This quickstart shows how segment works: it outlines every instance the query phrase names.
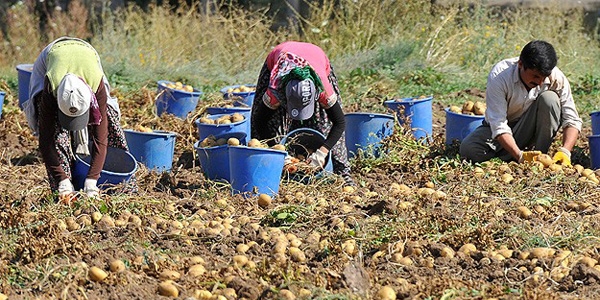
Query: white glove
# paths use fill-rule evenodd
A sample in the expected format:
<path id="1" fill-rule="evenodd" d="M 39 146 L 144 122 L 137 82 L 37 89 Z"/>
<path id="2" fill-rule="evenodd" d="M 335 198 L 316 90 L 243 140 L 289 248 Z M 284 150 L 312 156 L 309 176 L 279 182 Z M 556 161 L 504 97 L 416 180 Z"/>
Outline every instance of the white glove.
<path id="1" fill-rule="evenodd" d="M 69 178 L 63 180 L 58 183 L 58 192 L 60 196 L 62 196 L 70 194 L 74 192 L 74 188 Z"/>
<path id="2" fill-rule="evenodd" d="M 99 189 L 97 186 L 97 180 L 93 179 L 86 178 L 84 184 L 84 188 L 83 190 L 86 195 L 91 198 L 94 198 L 99 196 Z"/>
<path id="3" fill-rule="evenodd" d="M 323 168 L 326 160 L 327 154 L 319 148 L 309 156 L 308 160 L 309 164 L 310 165 L 314 167 Z"/>

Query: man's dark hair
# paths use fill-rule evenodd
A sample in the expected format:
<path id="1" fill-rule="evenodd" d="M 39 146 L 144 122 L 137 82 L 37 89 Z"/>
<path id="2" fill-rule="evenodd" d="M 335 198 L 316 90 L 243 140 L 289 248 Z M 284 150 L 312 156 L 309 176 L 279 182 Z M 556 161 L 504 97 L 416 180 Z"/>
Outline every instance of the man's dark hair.
<path id="1" fill-rule="evenodd" d="M 522 50 L 520 56 L 520 60 L 522 64 L 525 69 L 534 69 L 538 71 L 545 76 L 549 76 L 557 63 L 557 58 L 556 53 L 553 46 L 549 43 L 544 41 L 539 40 L 535 40 L 528 43 Z"/>

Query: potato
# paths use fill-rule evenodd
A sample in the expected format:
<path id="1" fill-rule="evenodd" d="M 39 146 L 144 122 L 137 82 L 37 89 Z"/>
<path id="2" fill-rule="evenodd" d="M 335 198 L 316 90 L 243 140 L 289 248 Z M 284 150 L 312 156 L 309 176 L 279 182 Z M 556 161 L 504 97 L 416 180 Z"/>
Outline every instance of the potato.
<path id="1" fill-rule="evenodd" d="M 395 291 L 392 287 L 388 286 L 382 286 L 384 287 L 380 288 L 375 296 L 375 299 L 380 300 L 393 300 L 397 299 L 397 296 Z"/>
<path id="2" fill-rule="evenodd" d="M 227 144 L 231 146 L 239 146 L 240 144 L 240 143 L 239 139 L 235 138 L 236 137 L 232 137 L 227 140 Z"/>
<path id="3" fill-rule="evenodd" d="M 344 186 L 342 189 L 343 192 L 346 193 L 350 193 L 348 194 L 354 193 L 356 189 L 355 188 L 354 186 Z"/>
<path id="4" fill-rule="evenodd" d="M 192 277 L 194 278 L 202 276 L 206 271 L 205 267 L 201 264 L 198 264 L 191 266 L 188 271 L 187 275 Z"/>
<path id="5" fill-rule="evenodd" d="M 153 131 L 152 129 L 139 124 L 135 126 L 134 130 L 141 132 L 148 133 L 152 133 Z"/>
<path id="6" fill-rule="evenodd" d="M 213 147 L 217 145 L 217 141 L 215 140 L 214 136 L 211 135 L 211 136 L 205 138 L 201 141 L 199 145 L 204 148 L 211 147 Z"/>
<path id="7" fill-rule="evenodd" d="M 585 177 L 589 177 L 592 173 L 593 175 L 593 170 L 592 170 L 588 168 L 581 170 L 581 175 Z"/>
<path id="8" fill-rule="evenodd" d="M 238 122 L 240 122 L 244 120 L 244 116 L 242 114 L 238 113 L 235 113 L 231 115 L 231 121 L 235 123 Z"/>
<path id="9" fill-rule="evenodd" d="M 448 247 L 443 247 L 440 252 L 441 257 L 452 258 L 455 256 L 455 252 L 452 248 Z"/>
<path id="10" fill-rule="evenodd" d="M 460 114 L 462 111 L 460 107 L 456 106 L 450 106 L 449 111 L 455 113 Z"/>
<path id="11" fill-rule="evenodd" d="M 472 112 L 476 115 L 484 115 L 485 113 L 486 108 L 486 104 L 482 102 L 478 101 L 476 101 L 473 106 L 473 108 Z"/>
<path id="12" fill-rule="evenodd" d="M 173 297 L 175 298 L 179 296 L 179 291 L 176 286 L 175 286 L 171 280 L 166 280 L 168 281 L 161 282 L 158 286 L 158 291 L 160 295 L 169 297 Z"/>
<path id="13" fill-rule="evenodd" d="M 290 247 L 288 251 L 292 260 L 293 261 L 297 262 L 302 263 L 306 261 L 306 257 L 303 251 L 296 247 Z"/>
<path id="14" fill-rule="evenodd" d="M 550 155 L 546 154 L 543 153 L 543 154 L 538 155 L 536 159 L 543 164 L 545 168 L 549 167 L 550 165 L 554 164 L 552 157 Z"/>
<path id="15" fill-rule="evenodd" d="M 287 300 L 291 300 L 296 299 L 296 296 L 289 290 L 285 289 L 281 289 L 279 292 L 278 299 Z"/>
<path id="16" fill-rule="evenodd" d="M 548 166 L 548 167 L 551 171 L 555 172 L 559 172 L 563 171 L 563 166 L 559 164 L 554 164 L 554 163 Z"/>
<path id="17" fill-rule="evenodd" d="M 88 275 L 91 281 L 99 282 L 105 279 L 108 275 L 105 271 L 99 268 L 94 266 L 89 269 L 88 274 Z"/>
<path id="18" fill-rule="evenodd" d="M 511 183 L 514 179 L 514 177 L 509 173 L 505 173 L 501 175 L 501 181 L 507 184 Z"/>
<path id="19" fill-rule="evenodd" d="M 223 117 L 222 117 L 216 120 L 216 124 L 222 125 L 231 124 L 232 122 L 229 117 L 230 116 L 225 116 Z"/>
<path id="20" fill-rule="evenodd" d="M 248 143 L 248 146 L 251 147 L 258 148 L 262 147 L 262 146 L 261 142 L 257 139 L 256 138 L 252 138 Z"/>
<path id="21" fill-rule="evenodd" d="M 246 265 L 247 264 L 249 260 L 247 256 L 245 255 L 235 255 L 233 258 L 234 265 L 239 266 L 237 267 L 242 267 Z"/>
<path id="22" fill-rule="evenodd" d="M 126 267 L 123 261 L 118 259 L 114 259 L 116 260 L 112 260 L 109 264 L 109 267 L 111 272 L 119 273 L 124 271 L 126 268 Z"/>
<path id="23" fill-rule="evenodd" d="M 342 245 L 342 250 L 347 254 L 351 256 L 355 255 L 358 251 L 357 247 L 356 246 L 356 241 L 352 239 L 345 241 Z"/>
<path id="24" fill-rule="evenodd" d="M 462 112 L 464 113 L 473 112 L 474 103 L 471 101 L 467 101 L 463 103 Z"/>
<path id="25" fill-rule="evenodd" d="M 258 198 L 258 204 L 259 206 L 264 208 L 269 206 L 271 204 L 272 200 L 271 196 L 267 195 L 269 194 L 260 194 Z"/>
<path id="26" fill-rule="evenodd" d="M 471 243 L 467 243 L 460 247 L 458 251 L 468 255 L 468 254 L 477 250 L 475 245 Z"/>
<path id="27" fill-rule="evenodd" d="M 402 257 L 398 259 L 397 263 L 404 266 L 409 266 L 413 265 L 413 260 L 409 257 Z"/>
<path id="28" fill-rule="evenodd" d="M 580 258 L 582 259 L 577 260 L 579 261 L 577 262 L 585 265 L 589 267 L 594 267 L 598 262 L 597 260 L 588 256 L 584 256 Z"/>
<path id="29" fill-rule="evenodd" d="M 199 122 L 202 124 L 215 124 L 215 121 L 214 120 L 207 117 L 204 117 L 200 118 Z"/>
<path id="30" fill-rule="evenodd" d="M 280 144 L 276 144 L 270 148 L 276 150 L 284 151 L 286 150 L 285 146 Z"/>
<path id="31" fill-rule="evenodd" d="M 555 252 L 555 250 L 551 248 L 543 247 L 537 247 L 539 248 L 534 248 L 529 251 L 530 253 L 530 257 L 535 258 L 548 258 L 554 256 Z"/>
<path id="32" fill-rule="evenodd" d="M 532 213 L 530 209 L 524 206 L 519 206 L 517 209 L 518 214 L 520 218 L 526 219 L 530 218 L 532 215 Z"/>
<path id="33" fill-rule="evenodd" d="M 181 276 L 179 272 L 171 270 L 163 270 L 159 275 L 159 279 L 164 280 L 176 280 L 180 279 Z"/>

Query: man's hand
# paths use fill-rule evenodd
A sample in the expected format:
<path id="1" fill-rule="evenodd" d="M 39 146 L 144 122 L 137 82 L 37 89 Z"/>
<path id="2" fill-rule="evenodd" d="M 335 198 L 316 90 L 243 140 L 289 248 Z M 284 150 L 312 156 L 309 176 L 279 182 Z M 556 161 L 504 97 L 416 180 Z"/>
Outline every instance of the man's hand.
<path id="1" fill-rule="evenodd" d="M 570 151 L 563 147 L 560 147 L 553 157 L 553 161 L 558 164 L 560 164 L 564 166 L 571 166 L 571 155 Z"/>
<path id="2" fill-rule="evenodd" d="M 93 198 L 99 197 L 99 189 L 97 186 L 97 180 L 93 179 L 86 178 L 85 182 L 84 183 L 84 187 L 83 191 L 88 197 Z"/>
<path id="3" fill-rule="evenodd" d="M 519 161 L 519 163 L 528 162 L 533 162 L 537 156 L 538 156 L 543 153 L 540 151 L 521 151 Z"/>
<path id="4" fill-rule="evenodd" d="M 323 168 L 325 166 L 326 156 L 327 158 L 327 153 L 326 153 L 320 149 L 317 149 L 316 151 L 311 154 L 308 158 L 308 162 L 311 166 L 319 168 Z"/>

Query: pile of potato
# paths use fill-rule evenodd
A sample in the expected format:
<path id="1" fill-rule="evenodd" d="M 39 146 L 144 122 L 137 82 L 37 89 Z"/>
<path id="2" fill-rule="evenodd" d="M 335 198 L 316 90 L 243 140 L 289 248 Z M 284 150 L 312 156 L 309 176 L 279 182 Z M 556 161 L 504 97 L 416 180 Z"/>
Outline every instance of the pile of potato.
<path id="1" fill-rule="evenodd" d="M 151 133 L 154 131 L 150 128 L 139 124 L 134 127 L 134 129 L 135 131 L 147 133 Z"/>
<path id="2" fill-rule="evenodd" d="M 240 113 L 235 113 L 231 114 L 225 114 L 220 117 L 216 119 L 212 119 L 207 116 L 201 117 L 198 121 L 202 124 L 228 124 L 240 122 L 244 120 L 244 116 Z"/>
<path id="3" fill-rule="evenodd" d="M 472 102 L 474 101 L 467 101 L 463 104 L 462 108 L 458 106 L 451 106 L 449 110 L 452 112 L 461 114 L 472 115 L 485 115 L 486 105 L 484 102 L 478 101 Z"/>
<path id="4" fill-rule="evenodd" d="M 229 94 L 253 92 L 255 91 L 255 87 L 251 87 L 244 85 L 240 85 L 239 87 L 233 88 L 228 88 L 226 92 Z"/>
<path id="5" fill-rule="evenodd" d="M 190 85 L 186 85 L 181 82 L 178 81 L 174 83 L 172 82 L 167 83 L 166 86 L 171 89 L 180 90 L 187 92 L 193 92 L 194 90 L 192 86 Z"/>
<path id="6" fill-rule="evenodd" d="M 225 145 L 234 146 L 239 146 L 242 144 L 238 138 L 232 137 L 227 139 L 223 138 L 217 139 L 214 135 L 210 135 L 203 139 L 199 144 L 200 147 L 205 148 Z M 247 146 L 253 148 L 268 148 L 276 150 L 285 151 L 285 146 L 278 144 L 271 147 L 264 143 L 254 138 L 249 141 Z"/>

